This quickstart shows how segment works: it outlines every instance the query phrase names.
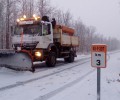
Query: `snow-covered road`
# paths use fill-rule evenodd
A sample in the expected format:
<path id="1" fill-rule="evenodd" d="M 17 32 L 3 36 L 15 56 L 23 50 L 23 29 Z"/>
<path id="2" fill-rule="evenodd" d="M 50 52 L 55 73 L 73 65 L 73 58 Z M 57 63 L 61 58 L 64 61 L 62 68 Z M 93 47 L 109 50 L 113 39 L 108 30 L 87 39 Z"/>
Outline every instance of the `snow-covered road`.
<path id="1" fill-rule="evenodd" d="M 120 100 L 120 53 L 109 53 L 112 54 L 108 56 L 107 68 L 103 69 L 101 69 L 101 100 Z M 86 77 L 82 80 L 78 82 L 74 85 L 55 95 L 48 99 L 46 100 L 97 100 L 97 71 L 94 71 L 93 73 Z"/>
<path id="2" fill-rule="evenodd" d="M 59 60 L 58 63 L 57 67 L 53 68 L 44 68 L 43 69 L 44 64 L 41 64 L 37 65 L 37 66 L 37 70 L 34 74 L 30 72 L 17 72 L 13 71 L 3 68 L 0 71 L 0 100 L 49 100 L 81 100 L 96 100 L 96 69 L 92 68 L 90 62 L 90 55 L 87 55 L 83 56 L 78 56 L 75 62 L 71 64 L 65 64 L 64 65 L 63 60 Z M 120 88 L 120 81 L 119 83 L 120 77 L 119 75 L 120 71 L 120 67 L 118 66 L 114 67 L 114 66 L 119 64 L 120 66 L 120 53 L 116 53 L 109 56 L 108 66 L 106 69 L 102 69 L 102 80 L 105 85 L 105 88 L 103 84 L 102 87 L 102 95 L 105 91 L 106 95 L 107 96 L 102 96 L 103 100 L 108 100 L 107 97 L 109 94 L 116 93 L 113 97 L 117 98 L 115 99 L 108 99 L 111 100 L 118 100 L 118 96 L 120 99 L 120 91 L 119 86 Z M 118 92 L 117 93 L 116 89 L 112 89 L 112 87 L 117 87 Z M 114 92 L 110 92 L 110 89 L 114 90 L 112 91 Z M 41 66 L 42 68 L 39 68 L 38 66 Z M 109 85 L 114 84 L 111 86 Z"/>

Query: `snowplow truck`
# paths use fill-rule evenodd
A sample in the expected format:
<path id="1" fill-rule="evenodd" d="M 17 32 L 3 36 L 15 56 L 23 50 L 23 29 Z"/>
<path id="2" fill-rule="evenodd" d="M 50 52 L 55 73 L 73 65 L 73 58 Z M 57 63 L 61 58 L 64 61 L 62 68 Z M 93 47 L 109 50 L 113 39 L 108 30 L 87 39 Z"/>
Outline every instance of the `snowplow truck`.
<path id="1" fill-rule="evenodd" d="M 17 23 L 16 25 L 11 27 L 12 41 L 12 50 L 0 50 L 0 67 L 4 67 L 19 71 L 28 71 L 26 70 L 33 71 L 34 73 L 35 69 L 33 65 L 33 62 L 40 61 L 45 61 L 47 66 L 50 67 L 54 67 L 56 64 L 56 59 L 59 58 L 64 58 L 64 61 L 69 63 L 73 62 L 75 57 L 77 56 L 76 53 L 76 47 L 79 46 L 79 38 L 76 36 L 74 36 L 74 29 L 61 25 L 56 25 L 56 21 L 54 19 L 54 22 L 50 22 L 47 16 L 45 16 L 41 18 L 37 16 L 34 15 L 32 18 L 26 18 L 26 16 L 23 17 L 19 19 L 17 19 Z"/>

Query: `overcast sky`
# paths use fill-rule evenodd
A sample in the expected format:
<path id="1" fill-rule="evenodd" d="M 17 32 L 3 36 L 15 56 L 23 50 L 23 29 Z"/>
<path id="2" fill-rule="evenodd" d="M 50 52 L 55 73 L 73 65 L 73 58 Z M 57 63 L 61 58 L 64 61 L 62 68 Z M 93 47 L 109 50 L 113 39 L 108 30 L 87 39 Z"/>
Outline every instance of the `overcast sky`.
<path id="1" fill-rule="evenodd" d="M 51 0 L 52 5 L 56 6 L 62 10 L 70 10 L 72 14 L 74 17 L 74 19 L 76 19 L 80 17 L 80 18 L 84 24 L 86 24 L 88 26 L 95 26 L 97 30 L 98 33 L 103 34 L 106 38 L 106 36 L 109 37 L 109 36 L 112 37 L 117 37 L 120 41 L 120 6 L 119 4 L 120 0 Z"/>

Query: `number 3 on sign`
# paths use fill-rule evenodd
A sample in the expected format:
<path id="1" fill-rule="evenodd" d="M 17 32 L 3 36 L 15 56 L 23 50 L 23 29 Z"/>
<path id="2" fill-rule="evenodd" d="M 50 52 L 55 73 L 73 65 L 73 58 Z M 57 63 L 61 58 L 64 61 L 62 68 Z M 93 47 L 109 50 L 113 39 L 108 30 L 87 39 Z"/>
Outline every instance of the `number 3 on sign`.
<path id="1" fill-rule="evenodd" d="M 96 65 L 100 66 L 101 65 L 101 61 L 100 60 L 96 60 Z"/>

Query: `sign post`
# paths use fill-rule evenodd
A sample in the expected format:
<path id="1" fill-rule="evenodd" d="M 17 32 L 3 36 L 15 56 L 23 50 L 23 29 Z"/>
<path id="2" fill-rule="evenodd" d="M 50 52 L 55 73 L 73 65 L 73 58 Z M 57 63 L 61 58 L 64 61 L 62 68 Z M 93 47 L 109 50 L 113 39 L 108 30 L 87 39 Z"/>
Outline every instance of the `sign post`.
<path id="1" fill-rule="evenodd" d="M 100 82 L 101 84 L 100 78 L 101 80 L 101 69 L 99 68 L 97 68 L 97 100 L 100 100 L 101 94 L 101 90 L 100 89 L 101 85 Z"/>
<path id="2" fill-rule="evenodd" d="M 101 92 L 100 88 L 101 86 L 100 85 L 101 81 L 100 83 L 101 75 L 101 68 L 106 68 L 106 61 L 107 47 L 105 44 L 93 44 L 91 48 L 91 65 L 96 68 L 97 68 L 97 100 L 100 100 L 101 95 L 100 92 Z"/>

